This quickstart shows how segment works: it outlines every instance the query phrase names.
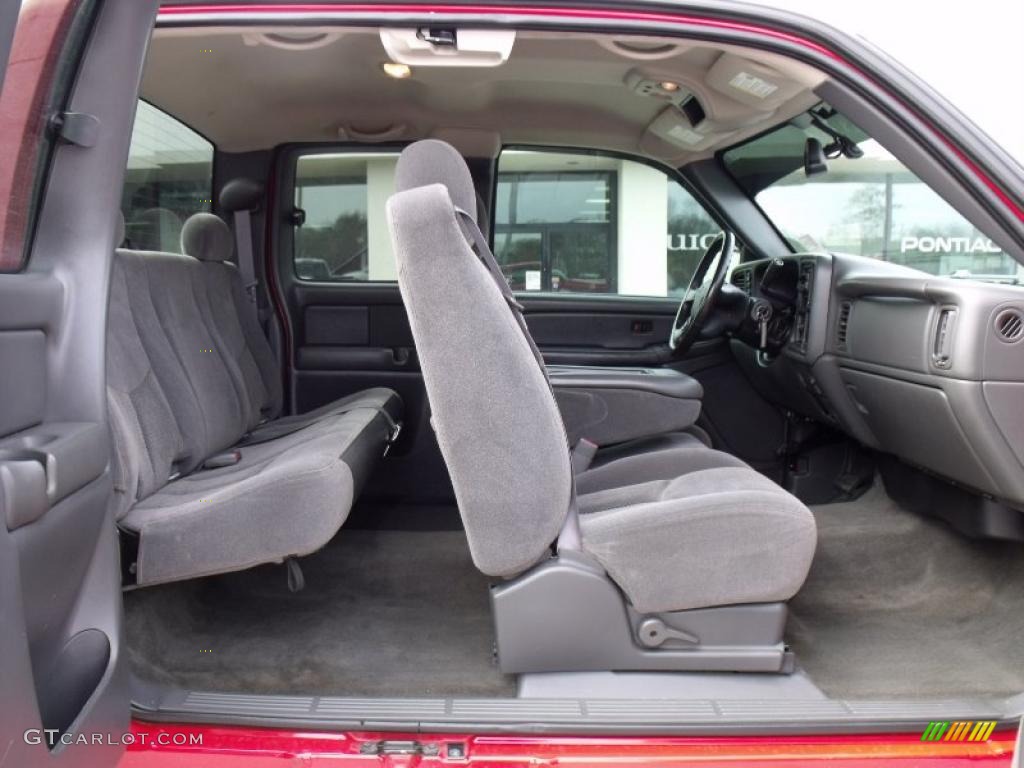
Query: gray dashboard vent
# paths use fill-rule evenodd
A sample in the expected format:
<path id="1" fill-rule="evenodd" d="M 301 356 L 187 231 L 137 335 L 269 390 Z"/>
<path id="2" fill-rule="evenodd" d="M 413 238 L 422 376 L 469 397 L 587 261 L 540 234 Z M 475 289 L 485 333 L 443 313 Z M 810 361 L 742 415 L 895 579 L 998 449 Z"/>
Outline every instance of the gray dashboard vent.
<path id="1" fill-rule="evenodd" d="M 1013 343 L 1024 338 L 1024 314 L 1020 311 L 1016 309 L 1005 309 L 997 315 L 994 322 L 994 326 L 997 337 L 1002 341 L 1008 343 Z"/>
<path id="2" fill-rule="evenodd" d="M 852 302 L 842 302 L 840 309 L 836 332 L 839 348 L 846 349 L 850 318 L 852 310 Z"/>
<path id="3" fill-rule="evenodd" d="M 753 276 L 751 270 L 747 269 L 734 271 L 731 280 L 733 284 L 740 288 L 750 296 L 752 290 Z"/>

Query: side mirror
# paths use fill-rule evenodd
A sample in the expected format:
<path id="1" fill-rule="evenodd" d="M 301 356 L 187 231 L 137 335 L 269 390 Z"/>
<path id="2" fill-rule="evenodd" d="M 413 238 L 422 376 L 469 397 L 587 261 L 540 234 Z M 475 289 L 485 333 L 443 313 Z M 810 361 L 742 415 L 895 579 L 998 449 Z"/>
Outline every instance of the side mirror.
<path id="1" fill-rule="evenodd" d="M 818 139 L 812 138 L 806 140 L 804 151 L 804 168 L 806 177 L 827 172 L 828 169 L 826 156 L 821 143 Z"/>

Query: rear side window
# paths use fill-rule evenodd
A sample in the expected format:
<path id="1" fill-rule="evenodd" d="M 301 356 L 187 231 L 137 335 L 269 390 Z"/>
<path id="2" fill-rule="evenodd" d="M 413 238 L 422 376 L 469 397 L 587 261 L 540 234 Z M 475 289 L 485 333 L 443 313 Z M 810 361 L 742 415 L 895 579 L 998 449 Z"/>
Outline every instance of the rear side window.
<path id="1" fill-rule="evenodd" d="M 492 222 L 495 257 L 514 291 L 597 293 L 660 297 L 679 295 L 685 290 L 701 253 L 720 228 L 686 189 L 662 170 L 634 161 L 591 154 L 507 149 L 500 157 Z M 294 271 L 299 280 L 323 282 L 394 281 L 397 275 L 385 213 L 387 199 L 394 191 L 394 175 L 398 152 L 345 152 L 301 154 L 295 166 Z"/>
<path id="2" fill-rule="evenodd" d="M 590 293 L 661 297 L 680 294 L 686 289 L 700 255 L 720 228 L 685 188 L 661 169 L 626 159 L 590 154 L 517 150 L 507 150 L 500 156 L 494 222 L 494 254 L 514 291 Z"/>
<path id="3" fill-rule="evenodd" d="M 306 154 L 297 159 L 294 204 L 299 213 L 294 230 L 294 269 L 298 279 L 322 282 L 393 281 L 397 276 L 390 237 L 384 213 L 387 199 L 394 191 L 394 175 L 398 153 L 349 153 Z"/>
<path id="4" fill-rule="evenodd" d="M 180 252 L 180 233 L 185 220 L 195 212 L 211 210 L 214 147 L 209 141 L 180 121 L 144 101 L 140 100 L 134 124 L 121 208 L 125 218 L 126 236 L 125 246 L 138 250 Z"/>

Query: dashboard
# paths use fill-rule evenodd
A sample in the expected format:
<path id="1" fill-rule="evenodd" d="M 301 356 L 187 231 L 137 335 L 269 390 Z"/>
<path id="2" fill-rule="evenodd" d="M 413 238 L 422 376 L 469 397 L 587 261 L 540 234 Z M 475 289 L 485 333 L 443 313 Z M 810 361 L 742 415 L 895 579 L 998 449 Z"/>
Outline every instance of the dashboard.
<path id="1" fill-rule="evenodd" d="M 769 301 L 773 307 L 766 351 L 738 333 L 731 343 L 735 357 L 754 386 L 772 402 L 843 431 L 859 442 L 1018 508 L 1024 508 L 1024 288 L 937 277 L 886 262 L 848 255 L 807 253 L 741 264 L 733 270 L 729 281 L 753 298 Z"/>

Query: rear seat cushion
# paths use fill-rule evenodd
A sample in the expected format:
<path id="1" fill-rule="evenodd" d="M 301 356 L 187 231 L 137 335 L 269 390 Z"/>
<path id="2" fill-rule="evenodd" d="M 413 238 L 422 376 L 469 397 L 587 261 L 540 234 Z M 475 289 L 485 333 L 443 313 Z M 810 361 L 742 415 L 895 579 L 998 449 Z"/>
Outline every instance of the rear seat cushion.
<path id="1" fill-rule="evenodd" d="M 403 404 L 397 393 L 387 388 L 373 388 L 347 396 L 305 413 L 276 419 L 255 429 L 242 441 L 243 449 L 248 440 L 260 442 L 270 439 L 276 440 L 342 413 L 366 413 L 377 414 L 378 418 L 365 430 L 361 440 L 354 444 L 347 450 L 345 460 L 353 474 L 356 494 L 360 492 L 381 454 L 382 441 L 389 442 L 396 436 L 395 431 L 401 423 L 403 414 Z"/>
<path id="2" fill-rule="evenodd" d="M 357 409 L 370 409 L 385 412 L 390 419 L 397 423 L 402 420 L 403 404 L 397 393 L 387 388 L 379 387 L 358 392 L 335 400 L 313 410 L 298 414 L 278 418 L 253 430 L 251 434 L 258 436 L 264 433 L 271 433 L 275 431 L 291 431 L 295 425 L 314 423 L 319 420 L 345 411 Z"/>
<path id="3" fill-rule="evenodd" d="M 120 525 L 139 534 L 136 583 L 146 585 L 239 569 L 316 551 L 334 536 L 346 518 L 355 496 L 355 480 L 346 458 L 378 415 L 367 409 L 325 419 L 298 432 L 272 441 L 241 449 L 242 460 L 234 466 L 192 473 L 140 502 L 122 520 Z"/>
<path id="4" fill-rule="evenodd" d="M 309 414 L 257 424 L 262 409 L 253 407 L 265 394 L 254 377 L 255 359 L 228 292 L 241 286 L 234 265 L 221 261 L 200 262 L 187 255 L 119 250 L 115 254 L 108 325 L 108 388 L 112 429 L 116 448 L 114 471 L 119 490 L 116 512 L 122 528 L 138 535 L 137 584 L 145 585 L 230 571 L 312 552 L 326 544 L 345 520 L 360 486 L 387 445 L 403 409 L 396 393 L 381 388 L 352 395 Z M 254 426 L 256 431 L 278 430 L 240 448 L 240 462 L 218 469 L 202 470 L 203 461 L 232 447 Z"/>

